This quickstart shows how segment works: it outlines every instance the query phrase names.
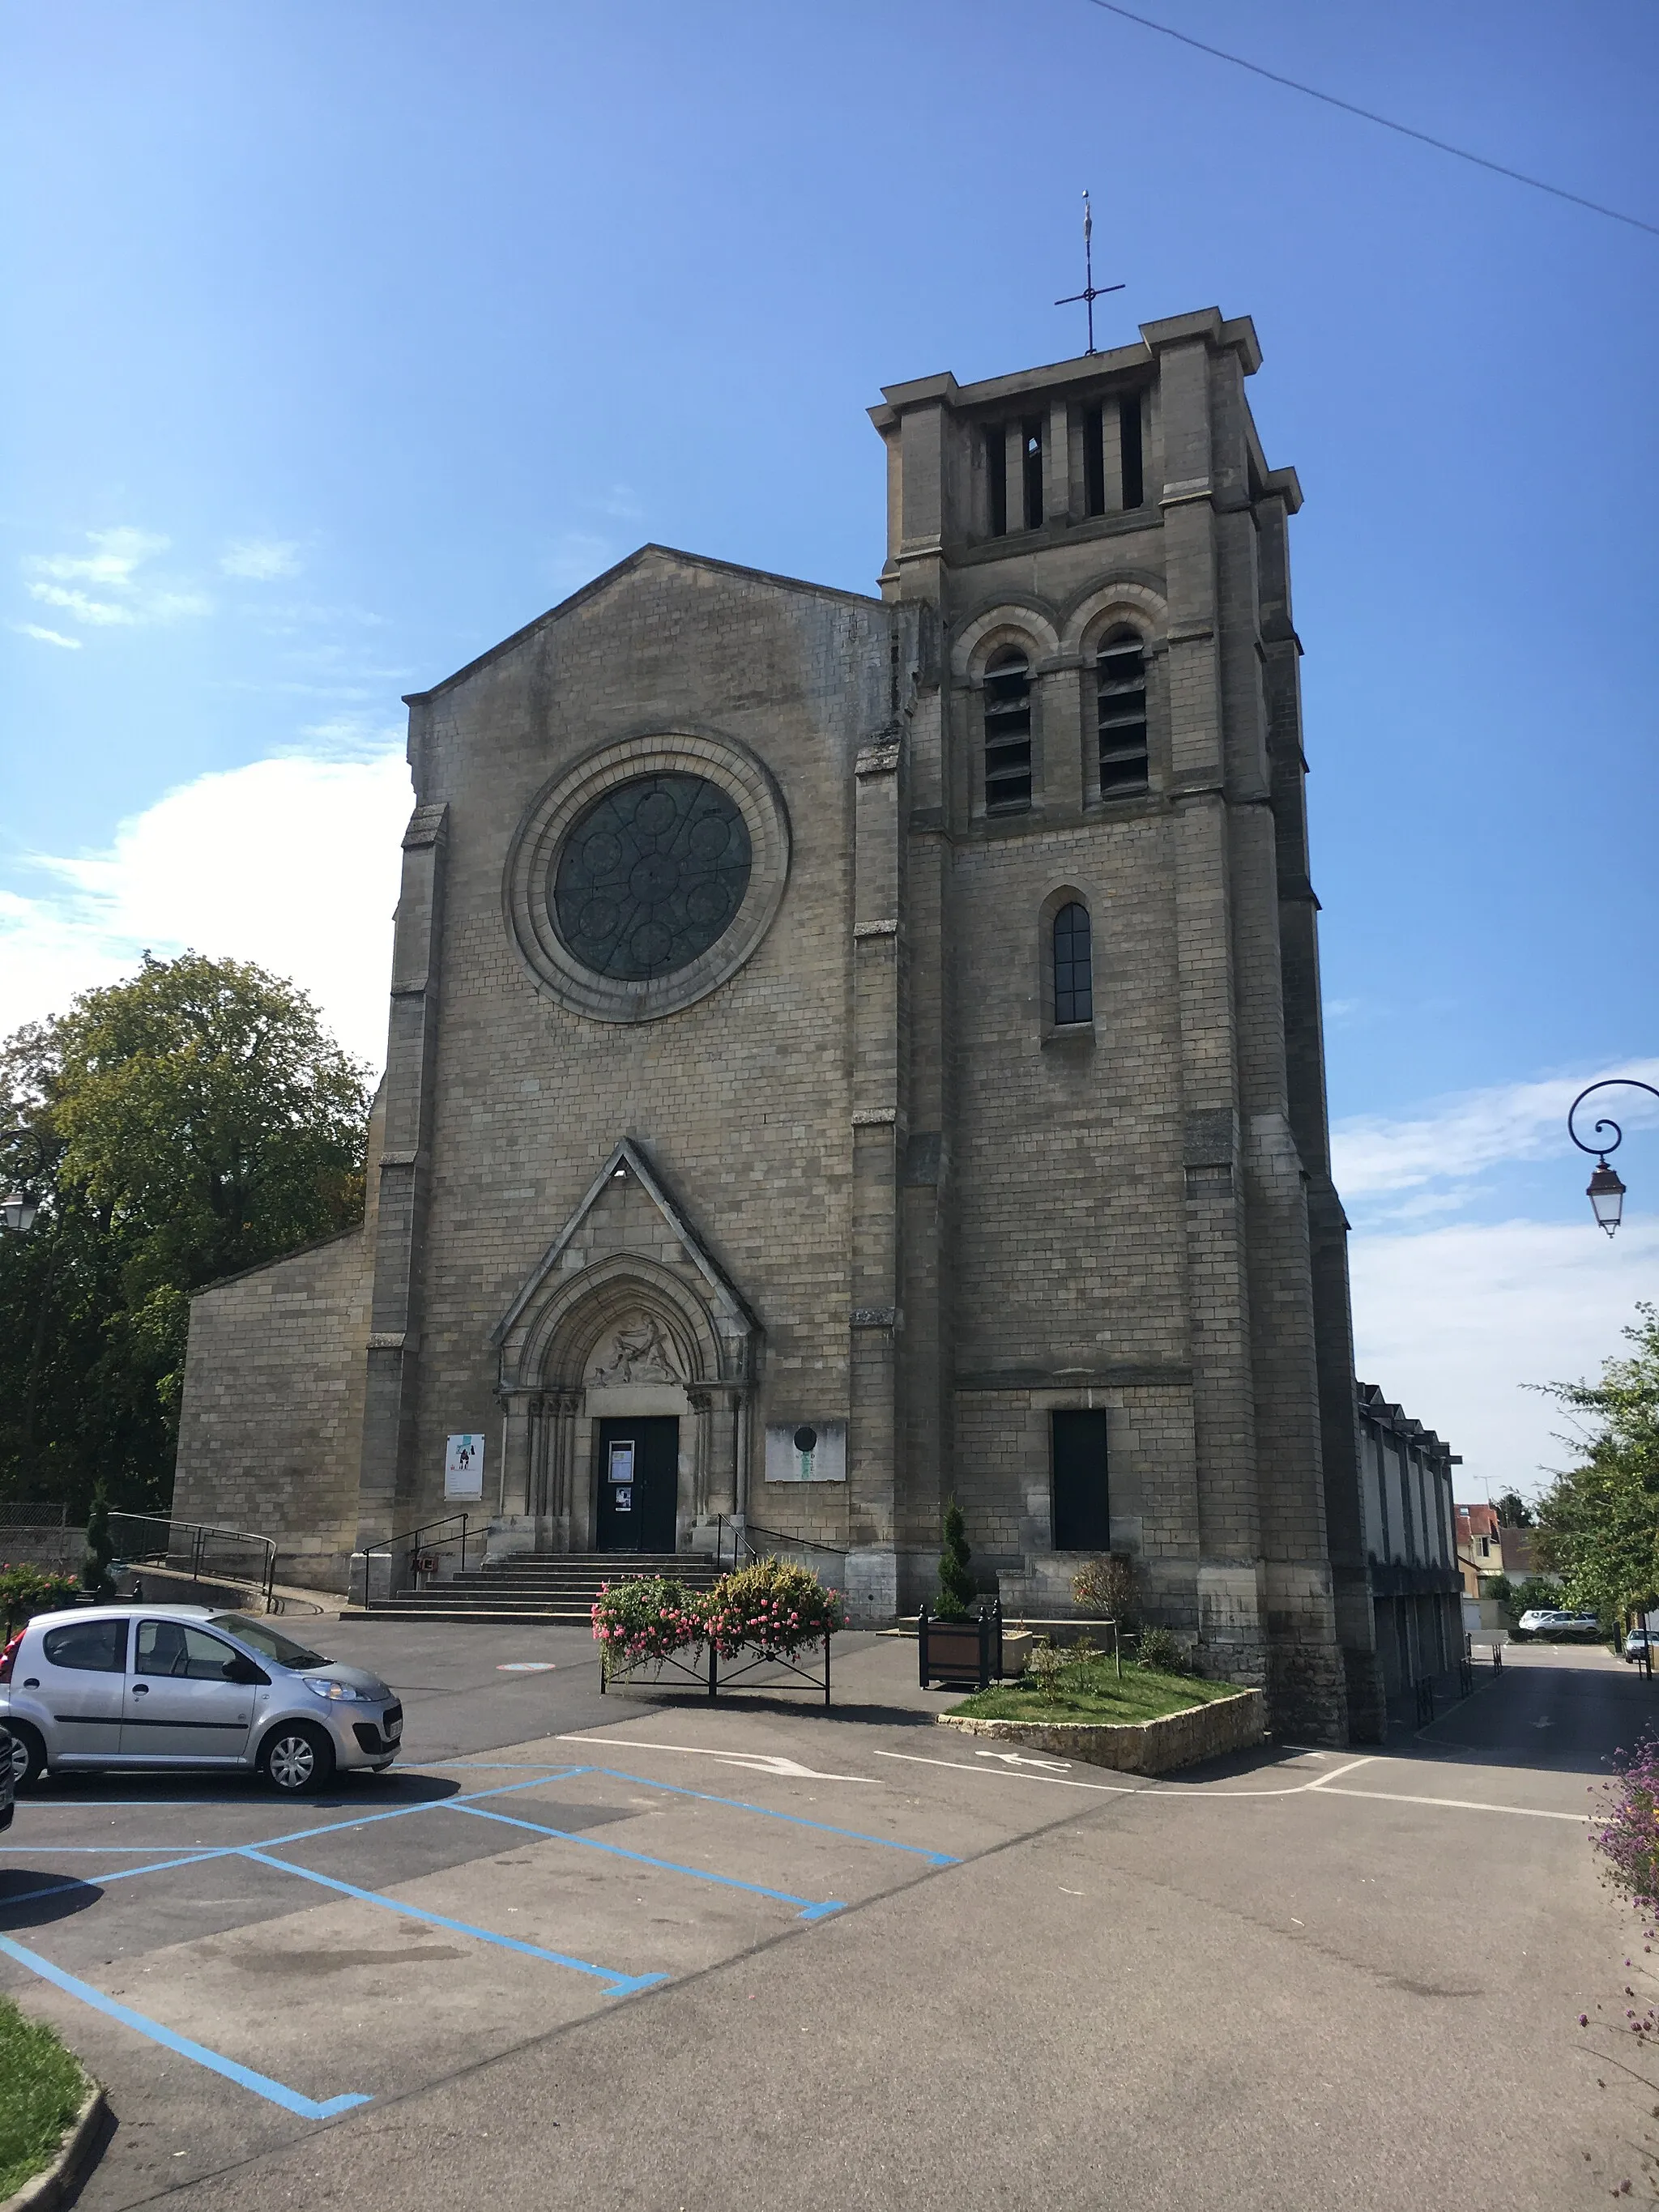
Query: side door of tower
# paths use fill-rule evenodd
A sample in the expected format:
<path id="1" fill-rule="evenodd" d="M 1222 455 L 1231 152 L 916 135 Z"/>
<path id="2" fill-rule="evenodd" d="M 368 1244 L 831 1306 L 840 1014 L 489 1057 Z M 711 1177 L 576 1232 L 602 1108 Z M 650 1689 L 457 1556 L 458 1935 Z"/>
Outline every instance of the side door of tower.
<path id="1" fill-rule="evenodd" d="M 1068 1410 L 1052 1413 L 1052 1485 L 1054 1544 L 1055 1551 L 1105 1553 L 1109 1547 L 1106 1413 L 1097 1410 Z"/>

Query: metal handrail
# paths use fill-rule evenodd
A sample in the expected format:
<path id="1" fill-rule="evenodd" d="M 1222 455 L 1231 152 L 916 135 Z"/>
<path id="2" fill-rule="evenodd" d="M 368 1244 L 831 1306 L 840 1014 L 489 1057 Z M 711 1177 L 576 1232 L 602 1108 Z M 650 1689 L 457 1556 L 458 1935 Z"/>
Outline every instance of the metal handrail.
<path id="1" fill-rule="evenodd" d="M 276 1541 L 263 1535 L 157 1516 L 112 1510 L 107 1517 L 111 1524 L 124 1523 L 144 1531 L 161 1529 L 166 1533 L 159 1546 L 146 1540 L 120 1547 L 122 1557 L 188 1571 L 192 1581 L 206 1579 L 207 1555 L 210 1545 L 221 1543 L 256 1551 L 263 1555 L 263 1570 L 253 1577 L 221 1567 L 212 1571 L 228 1581 L 250 1583 L 258 1590 L 266 1613 L 281 1609 L 274 1593 L 277 1551 Z M 186 1538 L 187 1562 L 175 1559 L 175 1532 L 182 1532 Z"/>
<path id="2" fill-rule="evenodd" d="M 741 1539 L 753 1559 L 768 1556 L 749 1541 L 750 1534 L 757 1534 L 775 1544 L 819 1552 L 833 1557 L 844 1559 L 847 1547 L 823 1544 L 813 1540 L 761 1528 L 751 1522 L 745 1522 Z"/>
<path id="3" fill-rule="evenodd" d="M 399 1595 L 394 1556 L 397 1547 L 407 1547 L 411 1558 L 420 1548 L 441 1549 L 459 1541 L 460 1548 L 460 1571 L 465 1570 L 469 1516 L 465 1512 L 453 1514 L 364 1547 L 363 1609 L 372 1611 L 375 1601 L 371 1559 L 383 1553 L 388 1560 L 387 1587 L 382 1596 L 391 1599 Z M 439 1536 L 437 1531 L 452 1528 L 459 1522 L 459 1536 Z"/>

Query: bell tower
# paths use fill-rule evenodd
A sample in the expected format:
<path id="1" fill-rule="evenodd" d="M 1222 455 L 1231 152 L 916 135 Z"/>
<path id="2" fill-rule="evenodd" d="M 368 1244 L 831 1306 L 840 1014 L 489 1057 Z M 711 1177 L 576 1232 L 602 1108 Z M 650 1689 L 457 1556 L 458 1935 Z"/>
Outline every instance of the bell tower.
<path id="1" fill-rule="evenodd" d="M 887 448 L 889 538 L 881 594 L 921 616 L 906 767 L 906 906 L 910 1131 L 935 1132 L 931 1185 L 905 1182 L 909 1535 L 920 1555 L 945 1495 L 962 1498 L 975 1547 L 1028 1612 L 1067 1609 L 1077 1557 L 1059 1540 L 1079 1520 L 1073 1485 L 1094 1480 L 1113 1548 L 1130 1554 L 1148 1612 L 1194 1638 L 1209 1670 L 1264 1682 L 1279 1724 L 1336 1742 L 1382 1724 L 1361 1524 L 1344 1217 L 1330 1178 L 1313 890 L 1309 878 L 1297 640 L 1291 617 L 1286 532 L 1302 498 L 1294 470 L 1267 466 L 1244 392 L 1261 358 L 1252 323 L 1210 309 L 1145 325 L 1138 343 L 964 386 L 947 373 L 887 387 L 871 416 Z M 1097 1479 L 1074 1475 L 1078 1413 L 1100 1416 Z M 939 1347 L 933 1379 L 919 1370 L 924 1345 Z"/>

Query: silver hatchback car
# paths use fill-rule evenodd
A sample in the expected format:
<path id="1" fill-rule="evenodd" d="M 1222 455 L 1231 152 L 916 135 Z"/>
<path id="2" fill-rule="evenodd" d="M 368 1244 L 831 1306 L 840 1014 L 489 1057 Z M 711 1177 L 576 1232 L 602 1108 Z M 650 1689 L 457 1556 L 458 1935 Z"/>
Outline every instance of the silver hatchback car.
<path id="1" fill-rule="evenodd" d="M 110 1768 L 220 1768 L 257 1771 L 280 1792 L 296 1794 L 324 1788 L 337 1770 L 384 1771 L 397 1754 L 404 1723 L 401 1705 L 384 1682 L 364 1670 L 335 1662 L 256 1617 L 196 1607 L 125 1605 L 39 1614 L 0 1651 L 0 1728 L 10 1734 L 12 1777 L 18 1790 L 27 1788 L 44 1773 Z"/>

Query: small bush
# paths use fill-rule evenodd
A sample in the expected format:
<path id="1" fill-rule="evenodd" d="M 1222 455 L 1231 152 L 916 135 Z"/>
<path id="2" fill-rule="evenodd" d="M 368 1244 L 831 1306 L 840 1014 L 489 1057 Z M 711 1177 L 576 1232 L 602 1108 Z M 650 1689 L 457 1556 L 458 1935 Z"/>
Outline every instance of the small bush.
<path id="1" fill-rule="evenodd" d="M 592 1632 L 614 1666 L 664 1659 L 703 1638 L 703 1626 L 699 1603 L 676 1577 L 642 1577 L 602 1585 L 592 1610 Z"/>
<path id="2" fill-rule="evenodd" d="M 109 1573 L 109 1563 L 114 1549 L 110 1530 L 110 1510 L 105 1485 L 100 1480 L 96 1486 L 88 1516 L 81 1581 L 85 1590 L 95 1599 L 106 1599 L 113 1595 L 113 1584 Z"/>
<path id="3" fill-rule="evenodd" d="M 1173 1633 L 1162 1626 L 1153 1626 L 1144 1631 L 1139 1638 L 1136 1663 L 1146 1671 L 1178 1674 L 1185 1671 L 1182 1650 Z"/>
<path id="4" fill-rule="evenodd" d="M 1116 1553 L 1092 1561 L 1073 1578 L 1073 1589 L 1074 1602 L 1085 1611 L 1127 1624 L 1133 1616 L 1133 1566 L 1127 1554 Z"/>
<path id="5" fill-rule="evenodd" d="M 1046 1638 L 1035 1641 L 1027 1662 L 1026 1675 L 1036 1692 L 1047 1703 L 1057 1703 L 1061 1694 L 1068 1666 L 1067 1656 Z"/>
<path id="6" fill-rule="evenodd" d="M 977 1595 L 969 1569 L 971 1553 L 966 1539 L 965 1517 L 954 1496 L 946 1505 L 943 1521 L 942 1547 L 939 1570 L 939 1587 L 935 1611 L 937 1617 L 945 1620 L 962 1620 L 969 1618 Z"/>
<path id="7" fill-rule="evenodd" d="M 846 1627 L 845 1606 L 841 1592 L 826 1589 L 811 1570 L 789 1561 L 769 1557 L 721 1577 L 701 1607 L 702 1632 L 722 1658 L 732 1657 L 746 1646 L 769 1657 L 793 1654 Z"/>

